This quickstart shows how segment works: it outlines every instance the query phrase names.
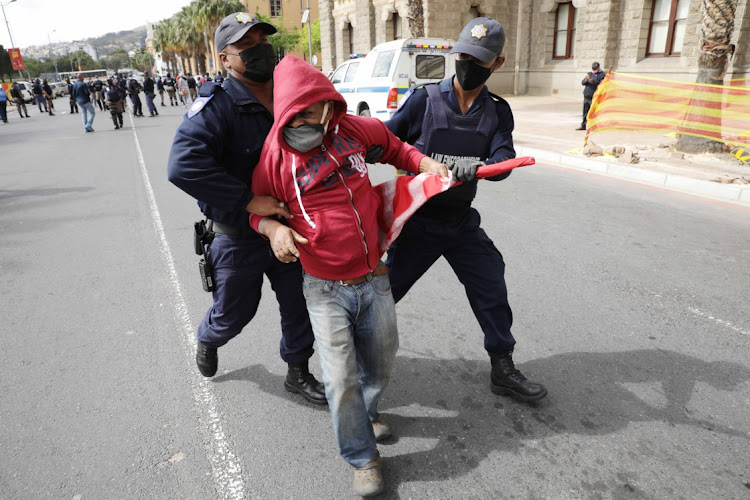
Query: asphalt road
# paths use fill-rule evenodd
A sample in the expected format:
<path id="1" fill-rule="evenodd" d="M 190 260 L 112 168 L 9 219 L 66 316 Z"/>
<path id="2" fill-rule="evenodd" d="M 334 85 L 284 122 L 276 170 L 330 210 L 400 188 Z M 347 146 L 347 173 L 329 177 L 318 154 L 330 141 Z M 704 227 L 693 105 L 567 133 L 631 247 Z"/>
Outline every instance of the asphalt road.
<path id="1" fill-rule="evenodd" d="M 483 182 L 475 205 L 483 215 L 484 228 L 504 255 L 517 341 L 515 361 L 526 375 L 547 385 L 550 395 L 536 407 L 515 402 L 489 392 L 489 361 L 482 347 L 482 335 L 458 281 L 441 260 L 398 306 L 401 345 L 395 376 L 382 404 L 396 437 L 380 447 L 387 483 L 384 499 L 750 498 L 750 328 L 747 305 L 750 279 L 750 210 L 543 165 L 520 170 L 501 183 Z M 219 375 L 207 382 L 194 367 L 194 330 L 211 301 L 201 288 L 191 242 L 192 222 L 200 216 L 194 201 L 167 182 L 165 167 L 171 141 L 184 109 L 165 106 L 159 118 L 126 118 L 126 129 L 114 131 L 107 113 L 97 113 L 93 134 L 84 134 L 79 116 L 63 115 L 68 99 L 56 99 L 58 116 L 50 117 L 29 106 L 32 118 L 22 120 L 9 108 L 10 124 L 0 126 L 0 265 L 3 320 L 0 347 L 0 499 L 302 499 L 351 498 L 351 471 L 337 455 L 328 412 L 287 393 L 282 385 L 286 368 L 278 355 L 278 308 L 268 286 L 256 319 L 221 351 Z M 388 167 L 375 167 L 374 180 L 392 175 Z M 316 356 L 310 366 L 320 374 Z"/>

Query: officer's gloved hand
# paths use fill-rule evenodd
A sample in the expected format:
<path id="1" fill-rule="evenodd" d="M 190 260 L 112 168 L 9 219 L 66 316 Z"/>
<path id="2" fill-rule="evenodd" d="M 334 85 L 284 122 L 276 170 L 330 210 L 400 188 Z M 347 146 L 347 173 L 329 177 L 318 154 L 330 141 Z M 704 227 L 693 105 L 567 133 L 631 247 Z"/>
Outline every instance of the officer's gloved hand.
<path id="1" fill-rule="evenodd" d="M 365 162 L 371 164 L 377 163 L 383 155 L 384 150 L 382 146 L 378 145 L 373 145 L 368 148 L 366 152 Z"/>
<path id="2" fill-rule="evenodd" d="M 475 179 L 477 170 L 478 167 L 486 165 L 481 161 L 470 159 L 459 159 L 453 164 L 449 168 L 453 173 L 455 179 L 460 181 L 469 182 Z"/>

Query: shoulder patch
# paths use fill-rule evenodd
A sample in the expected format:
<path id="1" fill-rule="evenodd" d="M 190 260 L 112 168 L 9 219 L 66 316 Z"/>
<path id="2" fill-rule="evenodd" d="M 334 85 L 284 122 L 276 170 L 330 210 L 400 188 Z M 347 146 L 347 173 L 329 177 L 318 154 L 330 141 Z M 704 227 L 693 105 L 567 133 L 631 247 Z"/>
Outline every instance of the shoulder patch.
<path id="1" fill-rule="evenodd" d="M 424 87 L 424 83 L 419 85 L 415 85 L 408 89 L 398 106 L 398 109 L 401 109 L 406 102 L 409 98 L 416 90 L 425 88 Z"/>
<path id="2" fill-rule="evenodd" d="M 213 96 L 213 94 L 207 97 L 199 97 L 194 101 L 189 110 L 187 117 L 191 118 L 200 112 L 208 102 Z"/>

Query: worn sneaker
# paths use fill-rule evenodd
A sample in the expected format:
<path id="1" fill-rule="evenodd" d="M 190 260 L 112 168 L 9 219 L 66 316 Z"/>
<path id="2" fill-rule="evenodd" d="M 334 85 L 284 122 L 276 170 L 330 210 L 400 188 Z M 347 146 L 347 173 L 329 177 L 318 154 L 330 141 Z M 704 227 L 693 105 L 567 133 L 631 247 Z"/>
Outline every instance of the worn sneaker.
<path id="1" fill-rule="evenodd" d="M 217 348 L 207 346 L 198 341 L 196 357 L 196 363 L 201 374 L 206 377 L 212 377 L 216 374 L 218 367 L 218 361 Z"/>
<path id="2" fill-rule="evenodd" d="M 381 463 L 379 455 L 377 455 L 363 467 L 354 469 L 353 489 L 356 494 L 362 496 L 371 496 L 379 494 L 383 489 L 383 480 Z"/>
<path id="3" fill-rule="evenodd" d="M 387 439 L 392 435 L 392 431 L 390 426 L 381 415 L 378 419 L 372 422 L 373 431 L 377 442 L 383 441 Z"/>

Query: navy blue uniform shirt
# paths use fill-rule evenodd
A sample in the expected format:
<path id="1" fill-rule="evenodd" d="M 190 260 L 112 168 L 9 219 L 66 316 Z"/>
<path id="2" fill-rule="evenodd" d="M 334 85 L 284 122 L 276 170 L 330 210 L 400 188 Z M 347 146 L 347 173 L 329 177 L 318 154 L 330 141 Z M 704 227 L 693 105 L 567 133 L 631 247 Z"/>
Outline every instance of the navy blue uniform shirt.
<path id="1" fill-rule="evenodd" d="M 514 122 L 512 112 L 507 102 L 503 99 L 490 93 L 485 85 L 478 96 L 467 111 L 467 115 L 479 112 L 486 105 L 494 105 L 498 114 L 498 126 L 491 138 L 490 153 L 486 162 L 488 165 L 516 157 L 512 137 Z M 414 145 L 421 134 L 427 99 L 427 91 L 420 85 L 409 90 L 397 112 L 386 124 L 390 131 L 402 140 Z M 455 113 L 462 114 L 455 95 L 452 78 L 447 78 L 439 83 L 444 100 Z M 510 172 L 488 179 L 496 181 L 507 178 Z"/>
<path id="2" fill-rule="evenodd" d="M 171 182 L 196 199 L 202 212 L 210 219 L 237 227 L 249 227 L 249 215 L 245 208 L 252 198 L 251 185 L 252 173 L 259 159 L 263 143 L 273 124 L 273 116 L 242 83 L 228 76 L 220 86 L 214 82 L 208 82 L 201 87 L 200 94 L 177 130 L 170 153 L 168 164 L 168 177 Z"/>

